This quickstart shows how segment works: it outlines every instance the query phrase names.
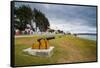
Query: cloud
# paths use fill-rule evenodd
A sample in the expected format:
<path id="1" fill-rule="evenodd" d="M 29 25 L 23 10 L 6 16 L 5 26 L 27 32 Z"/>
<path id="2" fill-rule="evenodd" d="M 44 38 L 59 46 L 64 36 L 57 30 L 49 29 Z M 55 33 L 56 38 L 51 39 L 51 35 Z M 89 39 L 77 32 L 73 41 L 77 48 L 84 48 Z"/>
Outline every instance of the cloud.
<path id="1" fill-rule="evenodd" d="M 51 28 L 57 30 L 63 30 L 65 32 L 78 33 L 96 33 L 96 28 L 94 27 L 83 25 L 80 23 L 75 23 L 75 21 L 74 21 L 63 23 L 61 23 L 66 21 L 62 20 L 52 20 L 53 23 L 51 24 Z M 74 22 L 74 24 L 71 23 Z M 57 24 L 58 23 L 60 24 Z"/>
<path id="2" fill-rule="evenodd" d="M 50 27 L 56 30 L 56 29 L 60 29 L 65 31 L 76 32 L 87 32 L 94 33 L 92 32 L 96 33 L 96 7 L 84 6 L 67 5 L 47 4 L 33 3 L 29 3 L 19 2 L 17 3 L 16 1 L 15 5 L 18 7 L 22 5 L 29 5 L 32 9 L 36 8 L 45 14 L 45 15 L 48 19 L 50 23 Z"/>

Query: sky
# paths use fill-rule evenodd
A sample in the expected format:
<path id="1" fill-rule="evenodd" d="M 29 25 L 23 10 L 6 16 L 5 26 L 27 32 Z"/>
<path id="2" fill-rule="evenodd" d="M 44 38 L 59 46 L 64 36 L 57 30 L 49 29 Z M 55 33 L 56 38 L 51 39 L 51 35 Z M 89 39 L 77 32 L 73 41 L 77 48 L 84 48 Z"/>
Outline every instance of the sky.
<path id="1" fill-rule="evenodd" d="M 59 30 L 63 30 L 64 32 L 79 33 L 96 33 L 96 27 L 97 29 L 96 24 L 97 24 L 96 19 L 96 8 L 94 5 L 93 7 L 89 6 L 84 6 L 68 5 L 63 5 L 51 4 L 47 4 L 33 3 L 17 2 L 16 1 L 15 6 L 18 7 L 24 5 L 29 5 L 32 9 L 33 10 L 35 8 L 39 10 L 45 14 L 45 15 L 48 19 L 50 23 L 50 28 L 52 29 Z"/>

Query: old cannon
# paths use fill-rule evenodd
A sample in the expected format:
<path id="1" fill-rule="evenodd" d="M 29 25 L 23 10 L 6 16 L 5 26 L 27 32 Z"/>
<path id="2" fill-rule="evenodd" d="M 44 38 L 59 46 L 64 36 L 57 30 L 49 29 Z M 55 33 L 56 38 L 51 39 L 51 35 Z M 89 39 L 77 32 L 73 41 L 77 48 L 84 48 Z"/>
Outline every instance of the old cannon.
<path id="1" fill-rule="evenodd" d="M 38 56 L 45 56 L 50 57 L 53 53 L 54 46 L 50 46 L 49 44 L 49 40 L 54 39 L 56 38 L 54 37 L 47 37 L 45 38 L 41 38 L 37 39 L 37 42 L 34 42 L 31 48 L 24 49 L 23 51 L 26 52 L 31 55 Z"/>
<path id="2" fill-rule="evenodd" d="M 48 49 L 50 47 L 49 44 L 49 40 L 54 39 L 56 38 L 54 37 L 48 37 L 44 38 L 40 38 L 36 40 L 38 41 L 34 43 L 33 42 L 32 49 Z"/>

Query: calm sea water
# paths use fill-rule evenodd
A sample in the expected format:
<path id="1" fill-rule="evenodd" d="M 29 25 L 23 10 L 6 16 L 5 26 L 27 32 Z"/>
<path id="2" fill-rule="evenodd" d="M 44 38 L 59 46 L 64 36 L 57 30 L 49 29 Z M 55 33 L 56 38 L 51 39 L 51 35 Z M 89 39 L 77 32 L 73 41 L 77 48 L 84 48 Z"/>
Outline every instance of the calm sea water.
<path id="1" fill-rule="evenodd" d="M 77 36 L 85 39 L 94 40 L 96 41 L 96 35 L 79 35 Z"/>

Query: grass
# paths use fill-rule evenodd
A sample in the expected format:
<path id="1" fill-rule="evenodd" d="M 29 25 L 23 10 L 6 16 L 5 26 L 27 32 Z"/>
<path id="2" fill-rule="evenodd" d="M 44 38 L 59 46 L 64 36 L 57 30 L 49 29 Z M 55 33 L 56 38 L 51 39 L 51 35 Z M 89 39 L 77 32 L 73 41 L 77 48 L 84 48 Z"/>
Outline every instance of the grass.
<path id="1" fill-rule="evenodd" d="M 25 37 L 20 38 L 22 37 L 18 38 L 15 38 L 15 65 L 18 66 L 29 65 L 33 65 L 48 64 L 52 64 L 63 63 L 67 63 L 80 62 L 95 61 L 96 61 L 96 41 L 84 39 L 68 35 L 64 36 L 62 36 L 56 35 L 56 39 L 50 40 L 49 43 L 50 46 L 54 46 L 55 47 L 53 53 L 54 54 L 50 57 L 41 57 L 28 55 L 28 54 L 23 52 L 23 48 L 24 49 L 28 48 L 32 46 L 33 42 L 35 42 L 37 38 L 41 37 L 39 36 L 27 37 L 23 38 Z"/>

